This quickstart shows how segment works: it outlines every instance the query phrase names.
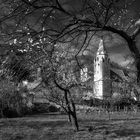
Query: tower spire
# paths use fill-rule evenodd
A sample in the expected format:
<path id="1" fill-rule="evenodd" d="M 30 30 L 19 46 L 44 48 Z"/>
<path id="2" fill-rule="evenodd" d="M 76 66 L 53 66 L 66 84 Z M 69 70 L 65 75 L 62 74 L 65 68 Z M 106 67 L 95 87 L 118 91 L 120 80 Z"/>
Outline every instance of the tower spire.
<path id="1" fill-rule="evenodd" d="M 103 55 L 107 54 L 106 50 L 104 46 L 104 42 L 102 38 L 101 38 L 99 43 L 99 47 L 97 53 L 99 55 Z"/>
<path id="2" fill-rule="evenodd" d="M 94 83 L 93 88 L 94 96 L 95 98 L 104 99 L 108 99 L 106 98 L 110 97 L 110 65 L 107 52 L 105 49 L 103 40 L 101 37 L 99 44 L 99 46 L 96 56 L 94 63 Z"/>

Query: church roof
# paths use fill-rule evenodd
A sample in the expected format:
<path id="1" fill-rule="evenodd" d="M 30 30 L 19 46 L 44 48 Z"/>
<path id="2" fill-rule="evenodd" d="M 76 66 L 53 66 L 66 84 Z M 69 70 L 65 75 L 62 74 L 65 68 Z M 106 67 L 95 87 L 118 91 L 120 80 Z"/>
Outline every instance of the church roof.
<path id="1" fill-rule="evenodd" d="M 100 39 L 99 46 L 98 51 L 97 49 L 97 54 L 100 54 L 98 55 L 103 54 L 107 54 L 107 52 L 105 48 L 103 39 Z"/>
<path id="2" fill-rule="evenodd" d="M 123 70 L 112 68 L 110 69 L 111 73 L 111 78 L 114 74 L 115 75 L 121 80 L 128 81 L 128 77 L 126 76 L 125 75 L 123 71 Z"/>

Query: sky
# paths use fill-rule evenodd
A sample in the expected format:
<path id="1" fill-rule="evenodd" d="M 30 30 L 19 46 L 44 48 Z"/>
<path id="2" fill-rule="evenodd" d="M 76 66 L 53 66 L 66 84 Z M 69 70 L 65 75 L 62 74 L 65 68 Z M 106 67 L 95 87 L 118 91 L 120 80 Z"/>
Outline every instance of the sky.
<path id="1" fill-rule="evenodd" d="M 106 32 L 104 37 L 103 38 L 104 42 L 104 46 L 106 50 L 111 61 L 112 61 L 119 64 L 119 65 L 129 68 L 131 67 L 131 69 L 136 70 L 134 63 L 134 59 L 131 52 L 130 51 L 127 45 L 127 43 L 124 39 L 119 36 L 118 35 Z M 97 37 L 93 37 L 91 41 L 90 42 L 89 47 L 86 49 L 89 50 L 87 53 L 95 56 L 96 54 L 97 49 L 98 51 L 99 43 L 101 38 Z"/>
<path id="2" fill-rule="evenodd" d="M 133 64 L 134 60 L 132 56 L 132 54 L 129 49 L 127 45 L 127 43 L 124 39 L 120 37 L 115 34 L 112 34 L 112 36 L 111 40 L 110 40 L 106 38 L 104 42 L 107 51 L 111 61 L 112 61 L 121 65 L 122 66 L 127 67 L 129 63 L 130 66 L 130 63 Z M 135 67 L 132 68 L 135 69 Z"/>

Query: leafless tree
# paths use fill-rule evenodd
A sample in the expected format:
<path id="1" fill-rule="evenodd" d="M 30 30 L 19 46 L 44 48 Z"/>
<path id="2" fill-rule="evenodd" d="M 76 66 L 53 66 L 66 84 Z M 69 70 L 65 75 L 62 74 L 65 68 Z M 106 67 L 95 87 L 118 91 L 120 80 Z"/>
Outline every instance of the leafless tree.
<path id="1" fill-rule="evenodd" d="M 3 43 L 15 44 L 13 48 L 24 51 L 29 54 L 27 58 L 34 62 L 35 62 L 39 65 L 40 60 L 44 59 L 52 65 L 48 65 L 52 69 L 51 73 L 53 74 L 56 73 L 55 68 L 58 64 L 53 61 L 53 55 L 55 51 L 55 46 L 58 42 L 63 43 L 70 42 L 70 43 L 74 40 L 81 41 L 81 35 L 82 37 L 82 42 L 80 46 L 75 49 L 74 57 L 77 61 L 79 55 L 88 45 L 93 36 L 96 35 L 104 36 L 105 31 L 106 32 L 119 35 L 127 42 L 128 46 L 134 57 L 136 62 L 137 72 L 137 79 L 139 82 L 140 76 L 140 53 L 137 47 L 136 42 L 136 38 L 139 34 L 140 31 L 139 26 L 138 17 L 134 17 L 129 14 L 130 13 L 128 5 L 125 1 L 117 0 L 78 0 L 74 1 L 52 0 L 53 1 L 47 0 L 2 0 L 0 6 L 1 4 L 1 12 L 0 16 L 1 30 L 0 36 Z M 56 86 L 65 92 L 65 96 L 69 94 L 69 88 L 62 88 L 55 77 L 54 82 Z M 131 5 L 135 0 L 130 3 Z M 54 78 L 52 74 L 51 78 Z M 136 26 L 134 25 L 136 21 Z M 66 45 L 62 47 L 67 47 Z M 12 48 L 7 48 L 10 50 Z M 34 57 L 29 57 L 32 55 Z"/>
<path id="2" fill-rule="evenodd" d="M 10 43 L 15 43 L 22 48 L 27 49 L 27 45 L 29 41 L 32 42 L 39 41 L 40 38 L 45 39 L 49 42 L 53 43 L 60 42 L 70 42 L 76 38 L 78 40 L 80 35 L 85 35 L 81 46 L 77 52 L 76 57 L 82 50 L 82 49 L 88 41 L 90 37 L 89 38 L 89 33 L 93 35 L 97 34 L 101 34 L 106 31 L 112 33 L 114 33 L 120 36 L 127 42 L 128 46 L 134 57 L 136 62 L 137 72 L 137 78 L 139 81 L 140 69 L 140 56 L 139 51 L 136 44 L 136 38 L 139 33 L 139 25 L 138 16 L 134 17 L 128 7 L 137 1 L 130 1 L 110 0 L 81 0 L 71 1 L 55 0 L 51 1 L 47 0 L 46 1 L 42 0 L 1 0 L 1 7 L 2 11 L 0 16 L 1 26 L 1 40 L 6 41 Z M 47 46 L 46 42 L 44 46 Z"/>

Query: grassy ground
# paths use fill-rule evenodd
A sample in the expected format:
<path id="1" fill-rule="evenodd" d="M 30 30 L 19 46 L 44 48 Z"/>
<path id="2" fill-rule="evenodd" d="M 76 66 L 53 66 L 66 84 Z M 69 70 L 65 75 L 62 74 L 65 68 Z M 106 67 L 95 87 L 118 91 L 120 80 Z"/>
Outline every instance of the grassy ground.
<path id="1" fill-rule="evenodd" d="M 75 132 L 72 127 L 67 121 L 67 116 L 65 115 L 54 114 L 36 115 L 22 118 L 4 119 L 0 119 L 0 140 L 132 140 L 140 140 L 140 113 L 135 114 L 131 112 L 127 113 L 117 113 L 111 114 L 111 120 L 109 120 L 108 116 L 109 115 L 104 113 L 98 114 L 93 113 L 83 114 L 78 114 L 80 128 L 80 132 Z"/>

